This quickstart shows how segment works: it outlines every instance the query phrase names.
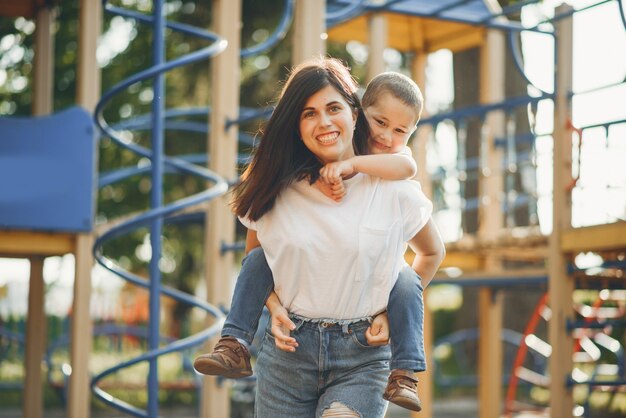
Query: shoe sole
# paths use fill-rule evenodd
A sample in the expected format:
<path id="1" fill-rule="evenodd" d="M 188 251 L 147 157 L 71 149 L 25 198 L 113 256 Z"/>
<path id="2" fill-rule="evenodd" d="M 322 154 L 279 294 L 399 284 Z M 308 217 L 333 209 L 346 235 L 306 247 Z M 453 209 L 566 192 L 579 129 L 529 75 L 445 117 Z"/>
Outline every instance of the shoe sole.
<path id="1" fill-rule="evenodd" d="M 404 398 L 396 399 L 391 399 L 391 398 L 384 395 L 383 394 L 383 398 L 388 401 L 406 409 L 413 411 L 420 412 L 422 409 L 421 405 L 417 405 L 409 399 Z"/>
<path id="2" fill-rule="evenodd" d="M 226 368 L 221 364 L 209 359 L 198 358 L 194 362 L 194 369 L 198 372 L 205 375 L 218 376 L 222 376 L 228 378 L 241 378 L 248 377 L 252 375 L 252 371 L 243 369 L 230 369 Z"/>

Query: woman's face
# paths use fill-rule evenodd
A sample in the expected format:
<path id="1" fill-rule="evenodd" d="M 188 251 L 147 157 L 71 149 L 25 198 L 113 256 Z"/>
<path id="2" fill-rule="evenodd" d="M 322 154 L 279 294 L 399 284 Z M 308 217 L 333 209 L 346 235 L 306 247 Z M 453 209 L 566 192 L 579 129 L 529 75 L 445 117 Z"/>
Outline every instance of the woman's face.
<path id="1" fill-rule="evenodd" d="M 345 100 L 342 95 L 331 86 L 327 86 L 313 95 L 307 100 L 300 116 L 300 134 L 305 146 L 324 164 L 331 162 L 343 160 L 355 156 L 352 143 L 354 128 L 356 121 L 356 114 Z"/>

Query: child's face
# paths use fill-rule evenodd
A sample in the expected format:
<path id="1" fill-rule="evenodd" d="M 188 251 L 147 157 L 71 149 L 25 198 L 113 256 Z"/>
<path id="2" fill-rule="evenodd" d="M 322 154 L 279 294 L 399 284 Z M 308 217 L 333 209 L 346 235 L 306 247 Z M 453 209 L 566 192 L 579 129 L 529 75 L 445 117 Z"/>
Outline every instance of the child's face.
<path id="1" fill-rule="evenodd" d="M 417 119 L 417 115 L 414 109 L 392 95 L 388 93 L 384 93 L 378 98 L 374 104 L 363 109 L 371 129 L 372 135 L 369 140 L 369 150 L 370 154 L 392 153 L 400 152 L 406 145 L 410 136 L 416 128 Z"/>

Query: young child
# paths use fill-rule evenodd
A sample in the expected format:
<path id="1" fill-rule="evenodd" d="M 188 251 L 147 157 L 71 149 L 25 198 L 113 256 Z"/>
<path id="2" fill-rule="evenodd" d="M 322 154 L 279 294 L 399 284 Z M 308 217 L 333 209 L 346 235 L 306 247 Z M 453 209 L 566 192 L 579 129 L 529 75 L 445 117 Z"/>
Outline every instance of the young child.
<path id="1" fill-rule="evenodd" d="M 341 178 L 359 172 L 391 180 L 401 180 L 413 177 L 416 172 L 416 164 L 407 145 L 408 140 L 415 129 L 423 108 L 423 100 L 420 90 L 413 80 L 399 73 L 387 72 L 378 75 L 369 83 L 362 99 L 362 107 L 370 126 L 369 155 L 356 156 L 344 161 L 328 164 L 320 170 L 320 180 L 316 184 L 321 191 L 338 202 L 346 195 Z M 194 367 L 199 373 L 234 378 L 244 377 L 252 375 L 248 348 L 251 344 L 264 306 L 270 294 L 274 297 L 272 274 L 261 247 L 251 249 L 244 259 L 234 292 L 231 307 L 221 333 L 222 337 L 211 353 L 198 356 L 194 362 Z M 417 394 L 417 379 L 414 372 L 424 371 L 426 367 L 423 340 L 423 289 L 420 277 L 407 265 L 401 271 L 390 294 L 387 313 L 389 318 L 392 358 L 390 365 L 391 372 L 383 398 L 415 412 L 421 410 L 421 403 Z M 296 326 L 286 317 L 280 320 L 290 330 Z M 378 334 L 378 325 L 374 322 L 368 331 L 372 335 Z M 291 337 L 291 350 L 296 350 L 297 341 Z"/>

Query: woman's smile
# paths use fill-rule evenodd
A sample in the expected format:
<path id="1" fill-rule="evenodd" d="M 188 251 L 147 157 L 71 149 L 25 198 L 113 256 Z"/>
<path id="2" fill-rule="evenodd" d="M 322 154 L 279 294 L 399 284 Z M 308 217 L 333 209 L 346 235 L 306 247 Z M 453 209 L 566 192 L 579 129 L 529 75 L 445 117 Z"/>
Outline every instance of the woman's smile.
<path id="1" fill-rule="evenodd" d="M 339 136 L 339 132 L 337 131 L 327 133 L 317 136 L 317 140 L 324 145 L 330 145 L 335 144 Z"/>

